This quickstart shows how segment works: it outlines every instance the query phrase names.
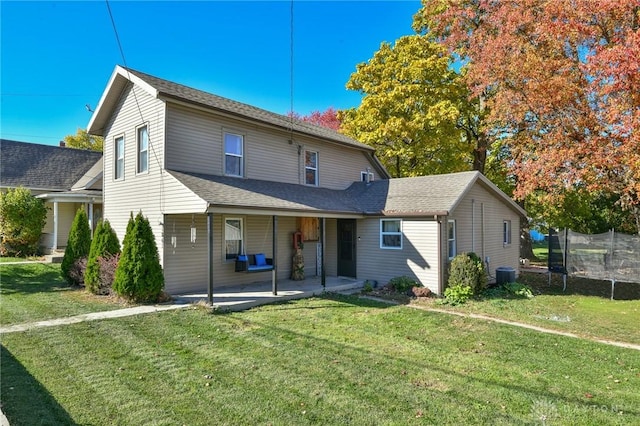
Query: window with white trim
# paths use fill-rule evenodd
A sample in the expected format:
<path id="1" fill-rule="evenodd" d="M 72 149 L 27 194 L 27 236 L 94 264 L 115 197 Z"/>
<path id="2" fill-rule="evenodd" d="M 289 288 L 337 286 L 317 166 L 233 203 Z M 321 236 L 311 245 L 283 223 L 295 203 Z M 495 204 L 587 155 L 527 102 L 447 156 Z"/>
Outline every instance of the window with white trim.
<path id="1" fill-rule="evenodd" d="M 447 225 L 448 252 L 448 258 L 453 259 L 456 255 L 457 251 L 456 234 L 456 220 L 448 220 Z"/>
<path id="2" fill-rule="evenodd" d="M 242 254 L 243 248 L 243 219 L 241 218 L 227 217 L 224 221 L 225 231 L 224 229 L 225 241 L 225 260 L 234 260 L 240 254 Z"/>
<path id="3" fill-rule="evenodd" d="M 147 125 L 137 128 L 137 173 L 144 173 L 148 172 L 149 158 L 149 146 L 148 129 Z"/>
<path id="4" fill-rule="evenodd" d="M 308 185 L 318 186 L 318 153 L 314 151 L 305 151 L 305 183 Z"/>
<path id="5" fill-rule="evenodd" d="M 511 221 L 509 220 L 503 220 L 503 245 L 507 245 L 511 244 L 512 240 L 511 239 Z"/>
<path id="6" fill-rule="evenodd" d="M 402 249 L 403 242 L 402 229 L 402 219 L 380 219 L 380 249 Z"/>
<path id="7" fill-rule="evenodd" d="M 244 139 L 243 135 L 224 132 L 224 174 L 229 176 L 244 177 Z"/>
<path id="8" fill-rule="evenodd" d="M 115 138 L 114 143 L 114 180 L 119 180 L 124 178 L 124 136 L 120 136 Z"/>
<path id="9" fill-rule="evenodd" d="M 361 171 L 361 181 L 366 182 L 370 182 L 374 181 L 374 174 L 371 172 L 365 171 Z"/>

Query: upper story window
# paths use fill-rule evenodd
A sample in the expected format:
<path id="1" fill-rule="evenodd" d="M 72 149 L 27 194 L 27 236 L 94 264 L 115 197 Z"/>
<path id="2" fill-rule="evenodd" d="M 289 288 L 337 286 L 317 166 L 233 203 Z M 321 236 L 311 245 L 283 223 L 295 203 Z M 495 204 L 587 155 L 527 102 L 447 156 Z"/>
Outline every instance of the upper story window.
<path id="1" fill-rule="evenodd" d="M 149 156 L 149 147 L 148 128 L 146 125 L 137 129 L 137 173 L 144 173 L 148 172 Z"/>
<path id="2" fill-rule="evenodd" d="M 366 182 L 370 182 L 374 181 L 374 175 L 372 172 L 366 171 L 361 171 L 361 181 Z"/>
<path id="3" fill-rule="evenodd" d="M 305 183 L 308 185 L 318 186 L 318 153 L 314 151 L 305 151 Z"/>
<path id="4" fill-rule="evenodd" d="M 503 223 L 503 245 L 507 245 L 511 244 L 511 221 L 509 220 L 504 220 Z"/>
<path id="5" fill-rule="evenodd" d="M 124 136 L 120 136 L 115 138 L 114 143 L 114 180 L 124 179 Z"/>
<path id="6" fill-rule="evenodd" d="M 241 177 L 244 176 L 243 164 L 244 150 L 244 139 L 242 135 L 224 132 L 224 151 L 225 155 L 224 162 L 224 173 L 225 175 Z"/>
<path id="7" fill-rule="evenodd" d="M 380 248 L 385 249 L 402 249 L 402 219 L 380 219 Z"/>
<path id="8" fill-rule="evenodd" d="M 447 226 L 448 242 L 448 258 L 453 259 L 456 255 L 457 251 L 456 234 L 456 220 L 448 220 Z"/>

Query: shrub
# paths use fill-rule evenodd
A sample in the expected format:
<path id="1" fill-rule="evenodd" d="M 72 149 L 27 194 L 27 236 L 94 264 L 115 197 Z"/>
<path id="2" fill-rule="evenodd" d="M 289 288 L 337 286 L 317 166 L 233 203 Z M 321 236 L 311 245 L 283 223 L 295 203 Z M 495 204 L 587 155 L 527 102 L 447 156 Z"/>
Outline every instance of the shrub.
<path id="1" fill-rule="evenodd" d="M 91 232 L 88 223 L 88 218 L 83 208 L 79 208 L 74 219 L 70 230 L 66 250 L 61 265 L 61 271 L 63 275 L 71 285 L 81 285 L 80 281 L 70 275 L 70 271 L 72 266 L 77 259 L 88 256 L 91 244 Z"/>
<path id="2" fill-rule="evenodd" d="M 472 295 L 478 295 L 487 287 L 487 276 L 483 262 L 475 253 L 461 253 L 453 259 L 450 266 L 448 284 L 449 287 L 460 286 L 466 286 L 472 289 Z"/>
<path id="3" fill-rule="evenodd" d="M 470 299 L 474 295 L 471 287 L 464 285 L 455 285 L 447 288 L 444 293 L 445 298 L 442 303 L 446 304 L 455 305 L 463 304 Z"/>
<path id="4" fill-rule="evenodd" d="M 4 256 L 16 255 L 21 256 L 34 255 L 38 253 L 40 239 L 46 220 L 47 209 L 43 200 L 36 198 L 27 188 L 19 187 L 14 189 L 10 189 L 5 193 L 0 193 L 0 254 Z"/>
<path id="5" fill-rule="evenodd" d="M 421 285 L 411 278 L 407 276 L 396 277 L 391 279 L 388 284 L 389 286 L 399 293 L 406 293 L 414 287 Z"/>
<path id="6" fill-rule="evenodd" d="M 501 285 L 497 287 L 491 288 L 484 292 L 484 296 L 488 298 L 534 298 L 533 291 L 530 287 L 525 284 L 516 282 L 512 283 L 506 283 Z"/>
<path id="7" fill-rule="evenodd" d="M 416 297 L 428 297 L 431 295 L 431 291 L 429 288 L 425 287 L 413 287 L 411 290 L 413 295 Z"/>
<path id="8" fill-rule="evenodd" d="M 99 267 L 99 275 L 98 286 L 94 294 L 103 295 L 110 295 L 112 292 L 114 279 L 120 255 L 121 254 L 117 253 L 112 255 L 108 254 L 103 257 L 97 257 L 97 263 Z"/>
<path id="9" fill-rule="evenodd" d="M 87 258 L 83 256 L 75 260 L 68 270 L 68 274 L 70 279 L 69 282 L 73 285 L 84 286 L 84 279 L 87 263 Z"/>
<path id="10" fill-rule="evenodd" d="M 164 276 L 160 265 L 157 247 L 151 227 L 147 219 L 139 212 L 134 219 L 130 218 L 126 233 L 123 242 L 123 249 L 116 270 L 113 285 L 114 292 L 123 297 L 138 302 L 153 302 L 158 300 L 164 286 Z"/>
<path id="11" fill-rule="evenodd" d="M 109 221 L 105 220 L 98 223 L 94 232 L 94 237 L 90 249 L 88 257 L 84 280 L 86 288 L 94 294 L 109 294 L 103 292 L 101 280 L 100 281 L 101 269 L 99 259 L 103 257 L 120 253 L 120 246 L 119 241 L 115 232 L 111 227 Z M 109 283 L 109 288 L 112 286 Z"/>

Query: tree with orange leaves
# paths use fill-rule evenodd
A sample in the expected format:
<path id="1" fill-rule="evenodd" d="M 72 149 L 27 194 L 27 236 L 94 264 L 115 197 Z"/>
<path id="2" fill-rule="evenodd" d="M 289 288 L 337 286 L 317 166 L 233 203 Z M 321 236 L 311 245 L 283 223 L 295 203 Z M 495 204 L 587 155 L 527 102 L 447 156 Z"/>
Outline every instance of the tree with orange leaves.
<path id="1" fill-rule="evenodd" d="M 516 179 L 516 196 L 522 199 L 532 194 L 542 194 L 550 200 L 574 191 L 603 192 L 619 195 L 620 206 L 633 214 L 636 229 L 640 233 L 640 0 L 527 0 L 505 2 L 485 0 L 423 0 L 422 9 L 414 16 L 414 29 L 443 43 L 465 63 L 465 80 L 474 97 L 487 99 L 487 127 L 511 152 L 509 165 Z"/>

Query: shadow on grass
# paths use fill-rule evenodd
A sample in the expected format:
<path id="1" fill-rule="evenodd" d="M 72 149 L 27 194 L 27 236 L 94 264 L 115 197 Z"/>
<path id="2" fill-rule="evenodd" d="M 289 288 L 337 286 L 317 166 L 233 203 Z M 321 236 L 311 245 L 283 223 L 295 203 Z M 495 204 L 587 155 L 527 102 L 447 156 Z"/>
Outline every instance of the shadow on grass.
<path id="1" fill-rule="evenodd" d="M 18 265 L 3 265 L 0 269 L 1 289 L 1 293 L 5 295 L 17 293 L 22 293 L 26 294 L 57 291 L 72 289 L 62 277 L 59 266 L 47 264 L 22 264 Z"/>
<path id="2" fill-rule="evenodd" d="M 10 351 L 0 345 L 0 364 L 2 372 L 2 378 L 0 386 L 2 398 L 2 410 L 8 419 L 11 425 L 45 424 L 50 425 L 77 425 L 65 410 L 39 381 L 35 379 L 13 355 Z"/>
<path id="3" fill-rule="evenodd" d="M 611 282 L 570 276 L 567 277 L 567 286 L 566 291 L 563 291 L 563 283 L 561 274 L 551 274 L 551 285 L 549 285 L 549 275 L 546 273 L 532 273 L 522 272 L 517 281 L 523 284 L 529 285 L 537 294 L 554 295 L 573 295 L 592 296 L 611 299 Z M 635 283 L 617 282 L 615 285 L 614 300 L 640 300 L 640 284 Z"/>

